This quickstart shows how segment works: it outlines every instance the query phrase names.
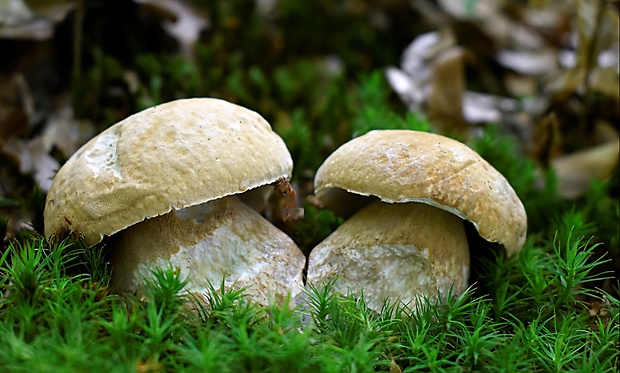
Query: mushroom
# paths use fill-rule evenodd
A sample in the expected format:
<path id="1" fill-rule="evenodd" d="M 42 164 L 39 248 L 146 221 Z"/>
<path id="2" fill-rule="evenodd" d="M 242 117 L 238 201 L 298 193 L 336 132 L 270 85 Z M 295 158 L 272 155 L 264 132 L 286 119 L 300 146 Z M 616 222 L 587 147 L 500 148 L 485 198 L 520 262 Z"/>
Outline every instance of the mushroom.
<path id="1" fill-rule="evenodd" d="M 241 200 L 257 206 L 259 197 L 274 184 L 291 176 L 292 159 L 283 141 L 259 114 L 222 100 L 206 98 L 194 98 L 174 101 L 153 107 L 133 115 L 110 127 L 79 149 L 56 174 L 48 194 L 44 213 L 45 233 L 48 237 L 63 231 L 78 231 L 90 246 L 109 236 L 110 258 L 113 270 L 112 285 L 119 291 L 138 291 L 143 277 L 154 266 L 172 266 L 180 269 L 181 278 L 190 280 L 186 290 L 199 293 L 206 292 L 210 281 L 216 288 L 224 279 L 226 287 L 248 287 L 248 296 L 263 304 L 271 300 L 281 300 L 289 294 L 294 298 L 303 288 L 302 275 L 306 258 L 291 239 Z"/>
<path id="2" fill-rule="evenodd" d="M 502 244 L 510 256 L 521 249 L 525 241 L 527 224 L 525 209 L 513 189 L 502 175 L 470 148 L 460 142 L 435 134 L 406 130 L 376 130 L 354 139 L 343 145 L 328 157 L 318 170 L 314 181 L 316 198 L 323 206 L 349 219 L 310 252 L 308 268 L 308 282 L 318 287 L 332 277 L 339 276 L 335 290 L 343 293 L 362 290 L 370 308 L 380 310 L 385 300 L 400 300 L 414 306 L 419 295 L 434 299 L 445 296 L 450 289 L 457 294 L 467 289 L 470 269 L 469 249 L 463 221 L 470 222 L 485 240 Z"/>

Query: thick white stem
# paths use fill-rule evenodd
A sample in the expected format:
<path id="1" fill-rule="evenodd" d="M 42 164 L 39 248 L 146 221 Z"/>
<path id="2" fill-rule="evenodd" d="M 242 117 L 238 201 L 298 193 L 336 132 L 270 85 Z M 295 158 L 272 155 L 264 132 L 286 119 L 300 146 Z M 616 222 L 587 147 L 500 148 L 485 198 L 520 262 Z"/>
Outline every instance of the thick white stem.
<path id="1" fill-rule="evenodd" d="M 247 294 L 254 300 L 264 305 L 273 300 L 281 303 L 289 292 L 294 299 L 303 289 L 302 272 L 305 262 L 304 255 L 290 238 L 234 196 L 171 212 L 162 216 L 144 221 L 128 228 L 114 236 L 110 246 L 114 249 L 111 258 L 113 269 L 113 286 L 120 291 L 138 291 L 144 275 L 149 275 L 148 267 L 161 267 L 172 266 L 180 269 L 182 278 L 190 280 L 186 290 L 198 293 L 206 292 L 209 282 L 218 289 L 223 278 L 227 287 L 239 288 L 248 287 Z"/>
<path id="2" fill-rule="evenodd" d="M 378 311 L 386 298 L 392 301 L 400 300 L 413 306 L 420 294 L 433 299 L 439 294 L 445 295 L 453 285 L 455 294 L 464 291 L 467 286 L 470 265 L 468 245 L 462 220 L 448 212 L 420 203 L 389 204 L 377 201 L 367 206 L 344 223 L 312 251 L 309 258 L 308 282 L 318 286 L 335 276 L 339 277 L 335 290 L 344 293 L 362 291 L 370 307 Z"/>

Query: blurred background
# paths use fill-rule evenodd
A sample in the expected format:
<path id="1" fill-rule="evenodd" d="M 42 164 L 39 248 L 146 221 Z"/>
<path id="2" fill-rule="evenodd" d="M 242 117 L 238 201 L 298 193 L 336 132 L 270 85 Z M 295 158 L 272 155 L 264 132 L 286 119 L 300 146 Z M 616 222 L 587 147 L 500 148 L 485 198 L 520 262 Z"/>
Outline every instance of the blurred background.
<path id="1" fill-rule="evenodd" d="M 278 223 L 306 252 L 338 225 L 338 219 L 315 208 L 311 196 L 314 171 L 335 148 L 355 136 L 377 128 L 407 128 L 436 132 L 465 141 L 505 174 L 527 207 L 531 235 L 549 238 L 562 211 L 580 208 L 603 252 L 610 251 L 618 269 L 618 228 L 619 32 L 618 1 L 488 0 L 370 0 L 253 0 L 206 1 L 172 0 L 77 0 L 0 0 L 0 208 L 4 241 L 25 231 L 42 233 L 42 211 L 45 194 L 57 169 L 85 142 L 109 126 L 146 107 L 179 98 L 205 96 L 222 98 L 260 112 L 285 140 L 296 163 L 292 182 L 298 193 L 298 205 L 305 207 L 306 219 Z"/>

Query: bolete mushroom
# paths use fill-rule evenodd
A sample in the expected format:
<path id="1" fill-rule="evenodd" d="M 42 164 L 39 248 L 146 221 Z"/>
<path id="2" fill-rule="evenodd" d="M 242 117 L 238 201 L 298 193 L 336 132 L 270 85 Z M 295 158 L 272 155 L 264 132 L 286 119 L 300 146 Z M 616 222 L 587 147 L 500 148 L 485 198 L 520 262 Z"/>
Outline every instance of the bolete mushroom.
<path id="1" fill-rule="evenodd" d="M 469 221 L 485 240 L 503 245 L 510 256 L 522 248 L 526 235 L 527 220 L 523 205 L 505 178 L 474 151 L 460 142 L 435 134 L 405 130 L 376 130 L 345 143 L 327 158 L 318 170 L 314 181 L 316 198 L 324 206 L 345 217 L 353 215 L 313 250 L 309 255 L 308 282 L 318 286 L 337 275 L 336 290 L 343 293 L 362 290 L 370 307 L 379 311 L 385 299 L 400 300 L 413 306 L 420 295 L 433 299 L 446 294 L 451 288 L 458 294 L 467 288 L 470 269 L 469 249 L 463 221 Z"/>
<path id="2" fill-rule="evenodd" d="M 88 244 L 93 245 L 110 235 L 111 262 L 113 270 L 112 284 L 118 291 L 135 291 L 140 287 L 142 275 L 148 274 L 150 266 L 172 266 L 180 269 L 182 278 L 190 279 L 186 290 L 199 293 L 207 290 L 209 281 L 217 288 L 224 278 L 226 286 L 247 287 L 250 297 L 263 304 L 275 297 L 280 300 L 288 294 L 294 297 L 303 289 L 302 276 L 305 257 L 291 239 L 241 200 L 263 194 L 260 190 L 291 176 L 292 159 L 284 142 L 260 115 L 248 109 L 218 99 L 195 98 L 179 100 L 152 107 L 133 115 L 110 127 L 79 149 L 56 174 L 48 194 L 44 214 L 46 237 L 63 230 L 81 233 Z"/>

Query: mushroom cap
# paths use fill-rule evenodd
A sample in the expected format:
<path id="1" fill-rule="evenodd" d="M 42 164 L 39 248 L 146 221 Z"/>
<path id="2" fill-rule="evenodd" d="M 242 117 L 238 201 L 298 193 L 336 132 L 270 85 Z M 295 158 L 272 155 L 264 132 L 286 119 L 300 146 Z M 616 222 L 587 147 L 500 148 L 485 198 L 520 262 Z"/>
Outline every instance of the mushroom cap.
<path id="1" fill-rule="evenodd" d="M 525 242 L 527 227 L 527 216 L 522 203 L 506 179 L 476 152 L 460 142 L 440 135 L 410 130 L 375 130 L 345 143 L 328 157 L 318 170 L 314 182 L 316 196 L 325 207 L 341 213 L 354 206 L 357 210 L 366 203 L 360 201 L 359 196 L 375 196 L 385 202 L 392 203 L 421 202 L 443 209 L 471 222 L 485 240 L 502 244 L 510 255 L 520 250 Z"/>
<path id="2" fill-rule="evenodd" d="M 45 235 L 49 236 L 60 230 L 79 231 L 90 245 L 100 242 L 104 235 L 111 235 L 143 220 L 168 213 L 173 209 L 185 208 L 229 195 L 238 194 L 276 181 L 281 178 L 290 177 L 292 170 L 292 159 L 284 142 L 272 129 L 268 122 L 255 112 L 223 100 L 208 98 L 191 98 L 178 100 L 152 107 L 135 114 L 110 127 L 80 148 L 59 170 L 49 190 L 44 211 Z"/>

